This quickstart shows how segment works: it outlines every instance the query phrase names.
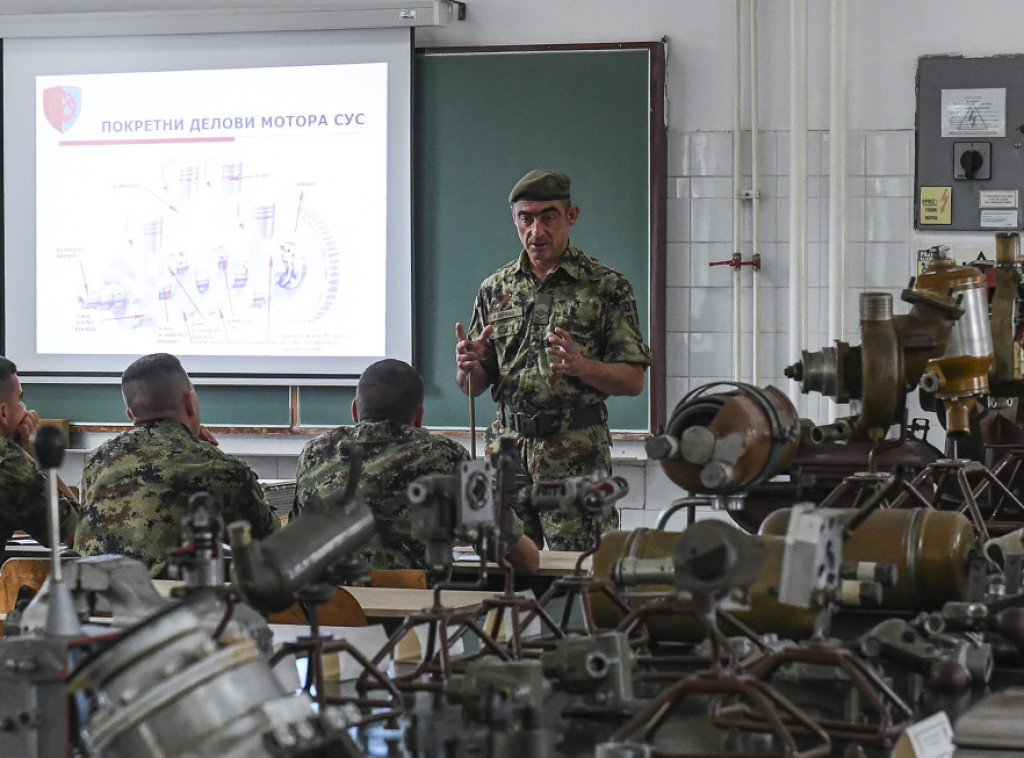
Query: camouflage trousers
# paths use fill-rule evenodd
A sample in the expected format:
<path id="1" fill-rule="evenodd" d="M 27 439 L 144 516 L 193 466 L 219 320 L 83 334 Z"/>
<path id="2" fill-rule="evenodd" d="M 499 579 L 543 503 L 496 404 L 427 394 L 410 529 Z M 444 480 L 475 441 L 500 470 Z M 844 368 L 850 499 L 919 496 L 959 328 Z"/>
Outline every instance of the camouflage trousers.
<path id="1" fill-rule="evenodd" d="M 514 439 L 522 462 L 516 477 L 516 490 L 536 482 L 558 480 L 566 477 L 591 475 L 595 472 L 604 477 L 611 472 L 611 437 L 607 426 L 597 425 L 543 438 L 522 436 L 496 421 L 485 432 L 486 454 L 489 459 L 503 438 Z M 554 550 L 584 551 L 592 548 L 594 540 L 593 518 L 552 511 L 538 512 L 531 507 L 516 503 L 512 506 L 524 524 L 524 533 L 540 547 L 547 543 L 548 548 Z M 601 533 L 617 529 L 619 520 L 615 509 L 600 522 Z"/>

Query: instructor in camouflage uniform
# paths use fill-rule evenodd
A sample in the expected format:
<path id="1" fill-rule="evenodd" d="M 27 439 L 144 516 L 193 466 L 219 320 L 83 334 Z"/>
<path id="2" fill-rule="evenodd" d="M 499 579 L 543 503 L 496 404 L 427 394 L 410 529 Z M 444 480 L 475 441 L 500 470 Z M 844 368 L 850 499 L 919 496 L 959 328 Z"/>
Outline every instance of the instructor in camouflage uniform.
<path id="1" fill-rule="evenodd" d="M 294 514 L 300 513 L 302 504 L 314 495 L 323 496 L 346 485 L 352 448 L 359 445 L 364 455 L 357 495 L 372 509 L 377 533 L 359 555 L 373 569 L 427 568 L 425 544 L 412 536 L 407 487 L 422 474 L 453 474 L 461 462 L 470 459 L 467 450 L 455 441 L 422 428 L 424 384 L 417 371 L 401 360 L 386 359 L 372 364 L 361 375 L 351 409 L 355 427 L 342 426 L 321 435 L 305 445 L 298 463 Z M 536 546 L 523 535 L 520 523 L 517 538 L 508 556 L 519 573 L 533 573 L 539 559 Z"/>
<path id="2" fill-rule="evenodd" d="M 38 414 L 33 410 L 27 410 L 23 401 L 23 391 L 13 362 L 0 355 L 0 537 L 6 543 L 15 530 L 24 530 L 42 544 L 49 546 L 47 480 L 34 457 L 32 441 L 39 424 Z M 63 540 L 73 535 L 77 519 L 77 499 L 58 477 L 60 523 L 58 532 Z M 6 557 L 0 547 L 0 560 Z"/>
<path id="3" fill-rule="evenodd" d="M 251 522 L 253 536 L 262 539 L 280 527 L 280 521 L 268 505 L 255 475 L 248 465 L 216 448 L 217 442 L 200 421 L 199 401 L 189 378 L 177 357 L 167 354 L 152 354 L 136 360 L 122 374 L 122 393 L 133 428 L 100 445 L 86 457 L 83 474 L 81 512 L 74 545 L 82 555 L 122 554 L 146 563 L 153 578 L 165 578 L 169 553 L 181 543 L 181 522 L 189 513 L 188 500 L 195 492 L 209 491 L 225 524 L 241 519 Z"/>
<path id="4" fill-rule="evenodd" d="M 644 373 L 651 360 L 650 348 L 643 341 L 632 287 L 623 275 L 585 254 L 571 243 L 568 230 L 578 220 L 580 209 L 570 201 L 570 177 L 555 171 L 533 170 L 515 183 L 508 200 L 523 249 L 518 257 L 484 280 L 478 292 L 468 337 L 461 324 L 456 324 L 457 383 L 464 392 L 479 395 L 489 387 L 498 406 L 497 417 L 485 436 L 490 451 L 503 436 L 516 439 L 523 459 L 523 484 L 568 476 L 611 472 L 610 437 L 604 400 L 611 395 L 638 395 L 644 387 Z M 581 518 L 536 512 L 520 514 L 526 523 L 526 533 L 539 543 L 544 537 L 552 549 L 582 550 L 590 545 L 590 528 Z"/>

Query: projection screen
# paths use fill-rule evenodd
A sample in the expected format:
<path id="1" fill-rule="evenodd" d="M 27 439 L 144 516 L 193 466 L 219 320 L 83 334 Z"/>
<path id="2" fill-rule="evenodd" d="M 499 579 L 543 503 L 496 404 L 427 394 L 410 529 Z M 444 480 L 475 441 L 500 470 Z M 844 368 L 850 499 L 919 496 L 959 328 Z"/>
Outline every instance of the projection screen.
<path id="1" fill-rule="evenodd" d="M 135 356 L 157 351 L 178 354 L 193 376 L 246 378 L 269 383 L 355 375 L 381 357 L 412 358 L 410 29 L 100 37 L 4 40 L 4 350 L 24 376 L 54 379 L 117 376 Z"/>

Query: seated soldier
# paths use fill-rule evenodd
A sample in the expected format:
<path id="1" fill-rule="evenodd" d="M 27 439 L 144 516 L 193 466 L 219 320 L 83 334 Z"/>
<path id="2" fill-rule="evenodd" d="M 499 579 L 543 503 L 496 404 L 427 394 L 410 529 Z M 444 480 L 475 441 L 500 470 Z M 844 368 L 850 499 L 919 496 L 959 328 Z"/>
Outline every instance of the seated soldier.
<path id="1" fill-rule="evenodd" d="M 118 554 L 129 556 L 148 564 L 152 578 L 165 578 L 170 552 L 180 544 L 182 520 L 189 514 L 189 498 L 200 490 L 210 493 L 225 524 L 238 520 L 250 521 L 253 537 L 262 538 L 280 528 L 280 520 L 267 503 L 254 471 L 242 461 L 218 449 L 214 436 L 200 423 L 199 399 L 189 378 L 177 357 L 167 354 L 152 354 L 134 361 L 122 374 L 122 389 L 127 415 L 135 427 L 107 441 L 86 456 L 83 474 L 80 515 L 74 547 L 83 555 Z"/>
<path id="2" fill-rule="evenodd" d="M 422 428 L 424 387 L 422 379 L 413 367 L 399 360 L 386 359 L 370 365 L 361 376 L 351 410 L 356 426 L 342 426 L 323 434 L 306 444 L 299 458 L 293 515 L 299 513 L 302 505 L 315 494 L 322 497 L 345 486 L 353 446 L 362 447 L 364 457 L 357 494 L 370 507 L 376 521 L 376 535 L 360 554 L 372 569 L 426 568 L 425 545 L 411 534 L 407 487 L 418 477 L 428 474 L 453 474 L 460 463 L 470 458 L 467 450 L 455 441 Z M 540 564 L 536 545 L 522 534 L 521 522 L 517 530 L 513 527 L 514 544 L 506 555 L 518 573 L 534 573 Z"/>
<path id="3" fill-rule="evenodd" d="M 47 481 L 36 460 L 32 442 L 40 421 L 36 411 L 26 409 L 23 400 L 23 391 L 13 362 L 0 355 L 0 536 L 6 542 L 16 530 L 23 530 L 44 545 L 49 546 Z M 58 477 L 59 501 L 59 533 L 62 540 L 74 535 L 78 514 L 78 504 L 74 494 Z M 0 546 L 0 562 L 6 557 Z"/>

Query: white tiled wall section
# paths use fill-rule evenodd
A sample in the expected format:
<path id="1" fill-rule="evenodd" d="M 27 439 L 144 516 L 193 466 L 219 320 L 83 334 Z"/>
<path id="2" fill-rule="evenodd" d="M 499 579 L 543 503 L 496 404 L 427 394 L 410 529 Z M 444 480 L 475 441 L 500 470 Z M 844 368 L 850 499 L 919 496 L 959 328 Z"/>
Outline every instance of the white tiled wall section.
<path id="1" fill-rule="evenodd" d="M 670 133 L 669 142 L 667 282 L 666 299 L 668 402 L 670 408 L 682 394 L 707 382 L 733 379 L 734 267 L 710 264 L 731 259 L 733 252 L 733 134 L 729 132 Z M 899 295 L 913 273 L 918 245 L 913 232 L 913 131 L 848 132 L 846 156 L 846 206 L 845 340 L 859 344 L 858 296 L 864 290 L 892 292 L 896 313 L 901 312 Z M 788 392 L 790 381 L 782 370 L 800 357 L 790 354 L 789 223 L 790 204 L 789 137 L 787 132 L 769 132 L 759 135 L 759 244 L 762 266 L 757 275 L 749 265 L 738 269 L 741 286 L 741 380 L 755 381 L 752 371 L 754 276 L 757 282 L 758 385 L 773 384 Z M 807 350 L 829 345 L 829 134 L 811 131 L 808 139 L 807 280 L 804 309 L 808 315 Z M 753 254 L 753 204 L 748 200 L 742 203 L 740 253 L 747 262 Z M 818 421 L 827 419 L 832 400 L 812 395 L 800 411 Z M 744 134 L 742 188 L 752 187 L 750 133 Z"/>

